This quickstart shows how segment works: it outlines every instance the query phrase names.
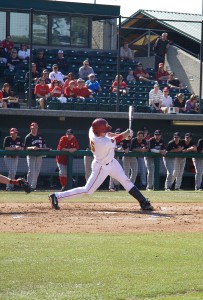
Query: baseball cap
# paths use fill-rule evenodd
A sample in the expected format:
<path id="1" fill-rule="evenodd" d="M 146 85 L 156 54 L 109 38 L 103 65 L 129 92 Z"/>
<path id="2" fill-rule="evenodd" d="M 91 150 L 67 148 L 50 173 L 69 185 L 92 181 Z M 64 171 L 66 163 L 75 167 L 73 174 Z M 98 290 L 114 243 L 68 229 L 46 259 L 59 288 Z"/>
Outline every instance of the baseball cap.
<path id="1" fill-rule="evenodd" d="M 72 80 L 69 82 L 69 86 L 71 84 L 75 84 L 75 82 L 76 81 Z"/>
<path id="2" fill-rule="evenodd" d="M 58 53 L 63 53 L 63 50 L 59 50 Z"/>
<path id="3" fill-rule="evenodd" d="M 95 75 L 96 74 L 92 73 L 87 76 L 89 77 L 95 77 Z"/>
<path id="4" fill-rule="evenodd" d="M 115 131 L 116 134 L 120 134 L 121 130 L 120 128 L 117 128 Z"/>
<path id="5" fill-rule="evenodd" d="M 166 86 L 163 90 L 164 92 L 167 91 L 168 92 L 169 91 L 167 87 Z"/>
<path id="6" fill-rule="evenodd" d="M 165 65 L 163 63 L 159 63 L 159 67 L 163 67 Z"/>
<path id="7" fill-rule="evenodd" d="M 159 85 L 160 84 L 156 83 L 155 82 L 154 87 L 159 87 Z"/>
<path id="8" fill-rule="evenodd" d="M 173 135 L 173 137 L 180 137 L 180 133 L 179 132 L 175 132 Z"/>
<path id="9" fill-rule="evenodd" d="M 44 68 L 43 73 L 48 73 L 48 71 L 49 70 L 45 69 Z"/>
<path id="10" fill-rule="evenodd" d="M 77 82 L 83 82 L 85 81 L 81 78 L 79 78 L 78 77 Z"/>
<path id="11" fill-rule="evenodd" d="M 67 135 L 72 135 L 74 133 L 72 129 L 68 129 L 66 132 Z"/>
<path id="12" fill-rule="evenodd" d="M 52 68 L 58 68 L 58 65 L 57 64 L 53 64 Z"/>
<path id="13" fill-rule="evenodd" d="M 185 137 L 192 138 L 192 137 L 191 133 L 187 133 L 186 132 Z"/>
<path id="14" fill-rule="evenodd" d="M 30 128 L 38 128 L 38 124 L 34 122 L 30 124 Z"/>
<path id="15" fill-rule="evenodd" d="M 161 130 L 155 130 L 154 135 L 161 135 Z"/>
<path id="16" fill-rule="evenodd" d="M 138 61 L 137 66 L 142 66 L 142 64 L 143 63 L 139 62 Z"/>
<path id="17" fill-rule="evenodd" d="M 170 72 L 169 76 L 170 75 L 174 75 L 174 72 Z"/>
<path id="18" fill-rule="evenodd" d="M 17 128 L 11 128 L 10 131 L 10 133 L 18 133 L 18 132 Z"/>

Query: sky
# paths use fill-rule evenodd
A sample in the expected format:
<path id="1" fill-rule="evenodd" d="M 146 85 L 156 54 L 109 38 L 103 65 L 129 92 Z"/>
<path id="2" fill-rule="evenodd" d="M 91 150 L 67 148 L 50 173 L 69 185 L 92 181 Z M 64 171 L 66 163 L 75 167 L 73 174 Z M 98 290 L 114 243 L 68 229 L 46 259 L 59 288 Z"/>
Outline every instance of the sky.
<path id="1" fill-rule="evenodd" d="M 98 4 L 117 5 L 121 6 L 121 16 L 124 17 L 128 17 L 140 9 L 157 10 L 161 11 L 178 12 L 187 13 L 198 14 L 202 14 L 202 4 L 203 0 L 192 0 L 194 1 L 188 0 L 168 0 L 170 1 L 162 0 L 78 0 L 74 1 L 64 0 L 62 1 L 73 2 L 88 3 L 92 4 L 94 3 Z"/>

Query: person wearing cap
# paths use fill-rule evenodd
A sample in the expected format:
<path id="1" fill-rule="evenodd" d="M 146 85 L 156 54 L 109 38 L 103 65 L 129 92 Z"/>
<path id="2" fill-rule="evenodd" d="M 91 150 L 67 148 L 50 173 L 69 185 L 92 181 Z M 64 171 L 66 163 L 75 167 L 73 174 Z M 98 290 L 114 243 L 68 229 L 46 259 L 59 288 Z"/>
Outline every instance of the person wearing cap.
<path id="1" fill-rule="evenodd" d="M 77 97 L 76 90 L 75 82 L 76 81 L 73 80 L 69 81 L 69 86 L 66 86 L 64 90 L 64 96 L 68 98 L 75 98 Z"/>
<path id="2" fill-rule="evenodd" d="M 39 73 L 42 74 L 40 73 L 44 70 L 42 69 L 46 69 L 47 65 L 47 60 L 45 56 L 44 51 L 43 49 L 38 49 L 37 54 L 34 58 L 33 60 L 34 61 L 32 62 L 36 64 L 36 68 Z"/>
<path id="3" fill-rule="evenodd" d="M 144 81 L 149 82 L 154 81 L 149 79 L 149 75 L 144 69 L 142 63 L 139 62 L 136 67 L 136 71 L 135 69 L 134 74 L 136 81 Z"/>
<path id="4" fill-rule="evenodd" d="M 168 71 L 164 70 L 164 65 L 163 63 L 159 63 L 159 68 L 155 75 L 155 77 L 156 81 L 161 82 L 163 82 L 167 84 L 168 78 L 169 80 L 169 75 Z"/>
<path id="5" fill-rule="evenodd" d="M 30 150 L 37 151 L 46 148 L 46 144 L 44 138 L 38 131 L 38 123 L 34 122 L 30 124 L 30 133 L 25 137 L 24 146 L 25 146 L 25 150 Z M 37 183 L 38 177 L 39 176 L 42 163 L 42 156 L 37 156 L 27 155 L 27 161 L 28 169 L 27 180 L 33 190 L 36 190 Z"/>
<path id="6" fill-rule="evenodd" d="M 21 60 L 23 62 L 27 62 L 29 61 L 30 53 L 30 48 L 29 50 L 28 45 L 23 43 L 23 44 L 20 45 L 20 49 L 18 51 L 18 56 Z"/>
<path id="7" fill-rule="evenodd" d="M 39 102 L 40 107 L 41 109 L 45 109 L 45 105 L 48 97 L 50 96 L 50 92 L 49 87 L 46 83 L 45 85 L 45 80 L 43 78 L 39 78 L 39 83 L 35 85 L 34 93 L 36 97 L 36 101 Z"/>
<path id="8" fill-rule="evenodd" d="M 93 68 L 89 66 L 89 62 L 88 60 L 84 60 L 83 63 L 83 67 L 82 65 L 79 69 L 79 78 L 81 78 L 85 80 L 88 80 L 88 75 L 93 73 L 94 75 L 94 71 Z"/>
<path id="9" fill-rule="evenodd" d="M 78 86 L 76 87 L 75 88 L 75 93 L 77 98 L 85 99 L 86 98 L 90 98 L 94 96 L 91 95 L 91 91 L 85 86 L 85 82 L 82 78 L 78 78 L 77 81 Z"/>
<path id="10" fill-rule="evenodd" d="M 78 150 L 79 150 L 79 145 L 77 140 L 72 129 L 68 129 L 66 132 L 66 135 L 62 136 L 59 141 L 57 148 L 57 150 L 62 151 L 74 152 Z M 56 156 L 56 160 L 59 170 L 59 178 L 61 186 L 61 191 L 63 191 L 67 190 L 67 156 L 65 155 L 58 155 Z"/>
<path id="11" fill-rule="evenodd" d="M 185 104 L 186 104 L 185 95 L 183 93 L 179 93 L 175 98 L 173 102 L 174 106 L 175 107 L 177 112 L 182 113 L 186 113 L 186 109 Z"/>
<path id="12" fill-rule="evenodd" d="M 63 96 L 63 90 L 61 86 L 60 85 L 58 80 L 53 80 L 51 83 L 51 85 L 49 89 L 50 95 L 50 96 L 55 98 Z"/>
<path id="13" fill-rule="evenodd" d="M 125 60 L 126 61 L 131 60 L 129 61 L 134 61 L 134 56 L 133 52 L 129 47 L 127 42 L 126 41 L 123 45 L 122 47 L 121 45 L 120 52 L 120 56 L 121 60 Z"/>
<path id="14" fill-rule="evenodd" d="M 58 50 L 58 56 L 56 60 L 55 59 L 54 64 L 56 64 L 57 65 L 60 72 L 64 74 L 68 72 L 69 67 L 68 63 L 63 54 L 63 50 Z"/>
<path id="15" fill-rule="evenodd" d="M 8 177 L 13 180 L 14 180 L 16 175 L 18 164 L 19 157 L 17 155 L 17 151 L 25 149 L 24 148 L 24 147 L 22 139 L 18 136 L 18 132 L 17 128 L 11 128 L 10 131 L 10 135 L 5 137 L 3 144 L 3 149 L 13 151 L 14 155 L 10 156 L 5 156 L 4 159 L 5 164 L 8 170 Z M 8 183 L 6 186 L 6 190 L 9 191 L 13 191 L 14 189 L 14 184 L 12 184 Z"/>
<path id="16" fill-rule="evenodd" d="M 161 109 L 164 113 L 168 113 L 169 112 L 169 108 L 172 107 L 173 107 L 173 102 L 171 96 L 169 95 L 169 91 L 167 87 L 164 87 L 163 92 L 163 97 L 162 102 Z"/>
<path id="17" fill-rule="evenodd" d="M 192 159 L 194 164 L 195 170 L 195 190 L 198 191 L 202 191 L 202 187 L 201 187 L 203 175 L 203 158 L 197 158 L 197 157 Z M 202 138 L 198 140 L 197 145 L 197 152 L 203 154 L 203 138 Z"/>
<path id="18" fill-rule="evenodd" d="M 175 166 L 175 162 L 176 158 L 174 157 L 167 157 L 167 156 L 163 158 L 163 160 L 164 164 L 167 171 L 167 174 L 165 182 L 165 191 L 169 191 L 172 189 L 172 185 L 174 180 L 173 177 Z M 173 139 L 172 140 L 168 142 L 166 149 L 167 152 L 178 153 L 182 152 L 183 148 L 183 145 L 180 134 L 179 132 L 175 132 L 173 135 Z"/>
<path id="19" fill-rule="evenodd" d="M 167 40 L 168 35 L 165 31 L 164 33 L 162 33 L 161 37 L 158 37 L 154 44 L 153 48 L 155 55 L 155 71 L 159 70 L 158 69 L 159 63 L 163 63 L 164 65 L 165 60 L 165 56 L 170 45 L 170 43 L 168 39 Z"/>
<path id="20" fill-rule="evenodd" d="M 163 156 L 166 154 L 165 144 L 163 139 L 162 138 L 162 134 L 160 130 L 155 130 L 154 135 L 149 141 L 148 147 L 149 151 L 150 152 L 157 153 Z M 146 156 L 144 158 L 147 170 L 147 185 L 146 190 L 151 191 L 153 190 L 154 184 L 154 158 L 152 157 Z"/>
<path id="21" fill-rule="evenodd" d="M 161 108 L 163 99 L 163 95 L 161 90 L 159 88 L 159 84 L 155 83 L 154 85 L 154 89 L 150 90 L 149 95 L 149 106 L 151 107 L 151 111 L 154 113 L 160 113 L 162 112 Z"/>
<path id="22" fill-rule="evenodd" d="M 146 140 L 144 137 L 144 132 L 142 131 L 138 131 L 136 137 L 132 139 L 131 148 L 131 150 L 136 152 L 143 153 L 148 152 L 148 145 Z M 144 157 L 137 157 L 137 173 L 139 169 L 140 181 L 140 188 L 142 189 L 146 189 L 147 183 L 146 177 L 147 175 L 147 171 L 144 159 Z"/>
<path id="23" fill-rule="evenodd" d="M 85 83 L 87 88 L 91 91 L 92 91 L 92 94 L 96 94 L 101 91 L 101 87 L 99 83 L 95 78 L 95 74 L 92 73 L 88 75 L 88 79 L 89 78 Z"/>
<path id="24" fill-rule="evenodd" d="M 197 96 L 193 94 L 192 94 L 188 100 L 186 101 L 185 105 L 186 113 L 192 114 L 196 114 L 199 113 L 198 109 L 197 100 Z"/>
<path id="25" fill-rule="evenodd" d="M 184 157 L 175 157 L 174 168 L 172 181 L 172 185 L 175 180 L 175 190 L 179 191 L 181 187 L 183 173 L 184 173 L 185 166 L 186 162 L 186 158 Z M 186 133 L 184 138 L 181 142 L 182 150 L 183 153 L 194 152 L 198 151 L 197 150 L 197 148 L 195 144 L 192 140 L 192 138 L 191 133 Z"/>
<path id="26" fill-rule="evenodd" d="M 179 79 L 176 77 L 175 76 L 174 72 L 170 72 L 169 75 L 168 81 L 167 82 L 168 88 L 173 89 L 181 89 L 182 87 L 182 85 Z"/>
<path id="27" fill-rule="evenodd" d="M 58 70 L 58 66 L 57 64 L 53 64 L 52 68 L 52 72 L 49 73 L 49 78 L 51 81 L 52 82 L 54 80 L 58 80 L 63 87 L 64 83 L 64 77 L 65 77 L 63 73 Z"/>

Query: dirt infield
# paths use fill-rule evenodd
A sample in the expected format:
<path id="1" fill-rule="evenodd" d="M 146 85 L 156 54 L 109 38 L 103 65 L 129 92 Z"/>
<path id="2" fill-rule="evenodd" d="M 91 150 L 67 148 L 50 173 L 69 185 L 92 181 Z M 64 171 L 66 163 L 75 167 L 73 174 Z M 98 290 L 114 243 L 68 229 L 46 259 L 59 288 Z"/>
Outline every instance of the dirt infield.
<path id="1" fill-rule="evenodd" d="M 42 232 L 57 233 L 117 233 L 150 232 L 203 232 L 203 204 L 197 203 L 160 203 L 155 205 L 156 211 L 149 213 L 140 211 L 138 205 L 131 203 L 67 203 L 61 204 L 61 210 L 57 211 L 51 209 L 49 203 L 0 203 L 0 232 L 18 232 L 24 233 L 29 232 L 38 233 Z"/>

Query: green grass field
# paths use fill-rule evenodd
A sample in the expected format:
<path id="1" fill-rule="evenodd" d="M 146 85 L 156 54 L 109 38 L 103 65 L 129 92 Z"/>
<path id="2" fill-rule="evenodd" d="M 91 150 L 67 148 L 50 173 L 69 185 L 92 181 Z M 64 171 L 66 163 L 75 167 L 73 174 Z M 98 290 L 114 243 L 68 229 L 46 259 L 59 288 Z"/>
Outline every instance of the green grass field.
<path id="1" fill-rule="evenodd" d="M 141 233 L 121 234 L 44 234 L 0 233 L 0 300 L 22 299 L 41 300 L 51 299 L 112 300 L 142 300 L 146 299 L 171 300 L 203 300 L 203 236 L 202 231 L 198 233 Z M 167 202 L 189 202 L 197 203 L 202 202 L 202 192 L 144 192 L 154 203 Z M 38 192 L 27 195 L 20 192 L 10 193 L 0 192 L 0 202 L 4 204 L 8 202 L 31 202 L 35 203 L 47 202 L 47 192 Z M 114 193 L 98 192 L 92 196 L 86 198 L 84 202 L 133 202 L 132 198 L 125 192 Z M 81 203 L 84 199 L 76 199 Z"/>

